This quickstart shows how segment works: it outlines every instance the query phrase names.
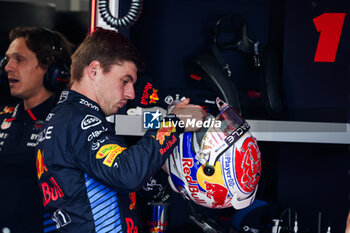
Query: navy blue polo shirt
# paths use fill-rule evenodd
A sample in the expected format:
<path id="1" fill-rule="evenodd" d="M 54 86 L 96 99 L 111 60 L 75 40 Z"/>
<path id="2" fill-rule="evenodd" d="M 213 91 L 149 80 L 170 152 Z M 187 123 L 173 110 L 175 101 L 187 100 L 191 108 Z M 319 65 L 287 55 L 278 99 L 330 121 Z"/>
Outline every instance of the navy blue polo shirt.
<path id="1" fill-rule="evenodd" d="M 51 97 L 34 108 L 25 110 L 22 101 L 16 104 L 1 106 L 0 109 L 0 183 L 1 187 L 0 196 L 0 229 L 7 226 L 13 232 L 42 232 L 42 208 L 41 196 L 37 182 L 35 149 L 37 136 L 39 134 L 47 115 L 55 105 L 55 97 Z"/>

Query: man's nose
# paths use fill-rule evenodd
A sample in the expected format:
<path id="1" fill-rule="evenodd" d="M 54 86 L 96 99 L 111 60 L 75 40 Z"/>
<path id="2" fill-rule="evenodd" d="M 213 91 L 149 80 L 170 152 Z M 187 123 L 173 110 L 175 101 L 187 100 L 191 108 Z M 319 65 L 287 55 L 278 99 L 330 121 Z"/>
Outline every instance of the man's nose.
<path id="1" fill-rule="evenodd" d="M 126 89 L 126 90 L 125 94 L 127 98 L 127 99 L 131 99 L 131 100 L 135 98 L 135 93 L 133 85 L 132 85 L 130 86 Z"/>
<path id="2" fill-rule="evenodd" d="M 8 61 L 4 69 L 6 72 L 13 71 L 14 69 L 14 63 L 12 59 L 8 59 Z"/>

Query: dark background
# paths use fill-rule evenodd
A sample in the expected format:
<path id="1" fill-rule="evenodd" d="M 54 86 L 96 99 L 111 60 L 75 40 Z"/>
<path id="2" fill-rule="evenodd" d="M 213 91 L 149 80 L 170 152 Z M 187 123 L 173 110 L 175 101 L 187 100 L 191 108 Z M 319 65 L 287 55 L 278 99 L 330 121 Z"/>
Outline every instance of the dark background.
<path id="1" fill-rule="evenodd" d="M 195 84 L 186 74 L 184 65 L 187 60 L 205 49 L 212 39 L 214 25 L 219 18 L 227 14 L 241 14 L 246 17 L 249 37 L 261 42 L 263 46 L 272 49 L 276 54 L 276 64 L 280 67 L 275 67 L 279 75 L 281 97 L 283 100 L 285 113 L 280 120 L 348 123 L 350 119 L 350 82 L 350 64 L 349 56 L 350 26 L 349 22 L 350 2 L 346 1 L 263 0 L 259 1 L 199 0 L 166 1 L 155 0 L 144 4 L 144 11 L 140 19 L 130 30 L 130 37 L 145 55 L 148 68 L 146 72 L 160 84 L 161 88 L 196 88 Z M 349 145 L 303 143 L 259 142 L 263 158 L 263 176 L 257 198 L 268 201 L 279 209 L 273 213 L 275 218 L 279 218 L 282 211 L 287 208 L 294 208 L 298 212 L 299 232 L 317 232 L 318 216 L 322 214 L 322 232 L 326 232 L 328 224 L 332 226 L 332 232 L 344 232 L 347 213 L 350 209 L 350 158 Z M 335 62 L 313 62 L 319 35 L 312 19 L 324 13 L 346 13 Z M 187 219 L 183 212 L 190 212 L 187 206 L 179 195 L 173 194 L 170 219 L 170 226 L 174 231 L 187 229 L 189 233 L 194 230 L 185 223 Z M 235 72 L 237 83 L 244 72 L 240 69 L 244 63 L 242 59 L 233 57 L 229 62 Z M 233 212 L 217 211 L 213 214 L 211 210 L 198 209 L 202 212 L 208 212 L 209 216 L 225 214 L 229 215 Z"/>
<path id="2" fill-rule="evenodd" d="M 161 88 L 170 89 L 202 88 L 199 84 L 188 78 L 183 65 L 190 58 L 206 48 L 212 39 L 214 25 L 220 17 L 227 14 L 236 13 L 244 15 L 247 20 L 249 38 L 260 41 L 264 47 L 272 48 L 276 55 L 276 71 L 280 82 L 279 89 L 284 106 L 284 115 L 280 120 L 348 123 L 350 119 L 350 84 L 349 44 L 350 38 L 350 1 L 305 0 L 236 0 L 146 0 L 139 21 L 128 30 L 123 31 L 140 49 L 146 58 L 147 68 L 145 73 L 159 83 Z M 350 158 L 349 145 L 276 142 L 261 142 L 259 144 L 262 153 L 263 173 L 257 198 L 268 201 L 277 207 L 273 217 L 278 218 L 285 208 L 293 208 L 297 211 L 300 232 L 316 232 L 318 213 L 322 213 L 322 232 L 326 232 L 326 226 L 330 224 L 333 232 L 344 232 L 346 216 L 350 208 Z M 61 11 L 47 6 L 39 6 L 27 3 L 20 4 L 0 2 L 0 57 L 3 57 L 8 45 L 7 36 L 9 29 L 17 25 L 34 26 L 43 26 L 61 31 L 74 43 L 78 45 L 87 33 L 89 24 L 89 13 Z M 335 62 L 313 62 L 320 33 L 316 29 L 312 19 L 324 13 L 346 13 Z M 183 232 L 193 230 L 187 218 L 188 207 L 179 195 L 172 192 L 169 230 Z M 236 54 L 227 54 L 236 82 L 245 77 L 245 61 Z M 10 101 L 6 80 L 0 83 L 1 104 Z M 232 216 L 236 211 L 228 210 L 216 211 L 198 208 L 203 212 L 218 216 Z M 121 1 L 121 16 L 128 10 L 129 1 Z M 130 142 L 138 139 L 130 137 Z M 226 223 L 232 220 L 226 218 Z"/>

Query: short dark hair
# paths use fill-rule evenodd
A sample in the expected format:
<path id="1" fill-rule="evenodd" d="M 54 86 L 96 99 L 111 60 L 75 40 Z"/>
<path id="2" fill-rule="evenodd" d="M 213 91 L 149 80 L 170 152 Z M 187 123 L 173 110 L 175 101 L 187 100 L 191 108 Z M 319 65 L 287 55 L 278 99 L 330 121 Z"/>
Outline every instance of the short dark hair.
<path id="1" fill-rule="evenodd" d="M 103 70 L 103 72 L 109 72 L 112 65 L 121 63 L 125 61 L 130 61 L 134 63 L 139 71 L 142 71 L 144 68 L 144 63 L 140 53 L 133 43 L 128 39 L 120 33 L 114 30 L 105 29 L 97 27 L 94 32 L 88 34 L 84 40 L 77 49 L 72 56 L 71 75 L 71 81 L 77 81 L 81 80 L 83 73 L 84 68 L 88 66 L 94 59 L 100 62 Z"/>
<path id="2" fill-rule="evenodd" d="M 53 62 L 58 61 L 63 62 L 69 66 L 71 62 L 70 57 L 72 53 L 73 49 L 73 44 L 68 41 L 60 32 L 50 30 L 38 27 L 16 27 L 11 30 L 9 34 L 9 38 L 11 42 L 16 39 L 21 37 L 25 38 L 26 45 L 36 56 L 38 60 L 39 66 L 45 69 Z M 53 48 L 54 45 L 60 48 Z"/>

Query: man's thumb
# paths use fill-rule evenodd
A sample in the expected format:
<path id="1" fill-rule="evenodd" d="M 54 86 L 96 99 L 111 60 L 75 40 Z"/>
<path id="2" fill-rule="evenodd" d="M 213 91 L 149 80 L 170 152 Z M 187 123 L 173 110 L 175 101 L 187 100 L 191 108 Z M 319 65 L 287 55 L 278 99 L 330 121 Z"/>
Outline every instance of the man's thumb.
<path id="1" fill-rule="evenodd" d="M 186 105 L 190 103 L 190 99 L 188 98 L 185 99 L 180 102 L 181 104 L 185 104 Z"/>

